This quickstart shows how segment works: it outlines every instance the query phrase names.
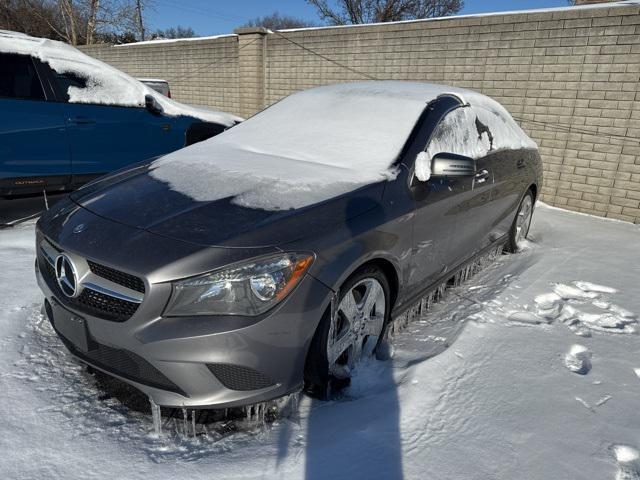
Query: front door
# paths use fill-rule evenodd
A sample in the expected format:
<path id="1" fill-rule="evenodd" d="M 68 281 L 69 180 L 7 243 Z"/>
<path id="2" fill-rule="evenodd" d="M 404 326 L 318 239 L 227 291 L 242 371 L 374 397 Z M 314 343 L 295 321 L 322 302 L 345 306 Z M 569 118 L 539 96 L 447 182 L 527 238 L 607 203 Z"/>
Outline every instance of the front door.
<path id="1" fill-rule="evenodd" d="M 91 84 L 77 73 L 49 71 L 65 110 L 66 122 L 70 143 L 73 180 L 75 184 L 80 184 L 94 177 L 134 164 L 177 149 L 184 145 L 185 138 L 184 129 L 176 128 L 176 118 L 150 112 L 143 106 L 127 106 L 117 105 L 119 98 L 114 98 L 113 105 L 108 104 L 86 103 L 82 101 L 70 102 L 70 89 L 90 90 L 101 87 Z"/>
<path id="2" fill-rule="evenodd" d="M 470 105 L 461 105 L 445 114 L 435 128 L 425 151 L 425 156 L 428 162 L 438 153 L 447 153 L 475 158 L 475 174 L 466 176 L 434 177 L 417 185 L 416 210 L 414 229 L 414 276 L 424 288 L 434 283 L 485 246 L 492 222 L 490 207 L 494 182 L 492 161 L 486 156 L 477 157 L 478 152 L 491 151 L 491 133 L 478 119 L 477 113 Z"/>
<path id="3" fill-rule="evenodd" d="M 48 100 L 32 60 L 29 56 L 0 53 L 0 143 L 0 193 L 4 195 L 39 192 L 46 188 L 50 190 L 62 189 L 69 182 L 71 166 L 69 147 L 65 123 L 65 113 L 62 105 Z"/>
<path id="4" fill-rule="evenodd" d="M 457 218 L 463 208 L 465 194 L 468 190 L 467 180 L 463 178 L 433 178 L 426 182 L 414 183 L 414 196 L 416 203 L 414 222 L 413 251 L 413 279 L 418 291 L 425 288 L 447 273 L 454 264 L 458 249 L 458 243 L 456 237 L 456 226 Z"/>

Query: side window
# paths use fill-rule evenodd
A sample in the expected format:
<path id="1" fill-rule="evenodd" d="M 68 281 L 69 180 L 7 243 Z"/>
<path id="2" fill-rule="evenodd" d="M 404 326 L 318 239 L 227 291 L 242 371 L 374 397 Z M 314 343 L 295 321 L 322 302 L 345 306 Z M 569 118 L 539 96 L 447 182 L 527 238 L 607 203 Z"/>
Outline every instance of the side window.
<path id="1" fill-rule="evenodd" d="M 63 73 L 59 73 L 52 70 L 54 78 L 59 90 L 60 94 L 62 95 L 65 102 L 69 102 L 70 98 L 69 93 L 69 89 L 73 87 L 81 89 L 85 89 L 87 86 L 87 80 L 74 73 L 69 72 Z"/>
<path id="2" fill-rule="evenodd" d="M 0 98 L 6 98 L 36 100 L 45 100 L 44 92 L 31 58 L 27 56 L 0 53 Z"/>
<path id="3" fill-rule="evenodd" d="M 494 139 L 491 130 L 483 120 L 484 113 L 490 113 L 470 106 L 462 106 L 448 113 L 436 127 L 426 151 L 429 160 L 436 154 L 446 152 L 474 158 L 479 158 L 494 149 Z"/>

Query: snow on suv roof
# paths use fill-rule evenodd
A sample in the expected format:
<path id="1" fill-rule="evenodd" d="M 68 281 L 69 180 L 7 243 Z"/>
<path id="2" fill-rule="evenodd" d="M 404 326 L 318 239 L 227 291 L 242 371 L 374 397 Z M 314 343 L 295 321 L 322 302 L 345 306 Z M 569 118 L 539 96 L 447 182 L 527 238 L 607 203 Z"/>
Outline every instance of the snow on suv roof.
<path id="1" fill-rule="evenodd" d="M 142 83 L 117 69 L 85 54 L 68 44 L 53 40 L 38 38 L 15 32 L 0 30 L 0 52 L 32 56 L 46 63 L 57 73 L 73 73 L 87 80 L 87 88 L 68 87 L 69 101 L 73 103 L 93 103 L 120 106 L 143 106 L 145 102 L 145 95 L 152 95 L 162 107 L 165 114 L 172 116 L 186 115 L 229 126 L 241 118 L 213 109 L 187 106 L 174 101 L 156 92 Z"/>
<path id="2" fill-rule="evenodd" d="M 235 203 L 256 208 L 277 209 L 295 208 L 318 202 L 368 184 L 394 178 L 396 174 L 394 164 L 417 121 L 429 102 L 443 94 L 451 94 L 504 116 L 508 127 L 496 126 L 508 132 L 508 141 L 498 147 L 518 146 L 535 148 L 535 144 L 518 127 L 503 107 L 493 100 L 472 91 L 440 85 L 397 81 L 371 81 L 325 86 L 303 91 L 287 97 L 241 124 L 209 140 L 168 155 L 154 162 L 152 176 L 169 184 L 171 188 L 199 201 L 209 201 L 233 196 Z"/>

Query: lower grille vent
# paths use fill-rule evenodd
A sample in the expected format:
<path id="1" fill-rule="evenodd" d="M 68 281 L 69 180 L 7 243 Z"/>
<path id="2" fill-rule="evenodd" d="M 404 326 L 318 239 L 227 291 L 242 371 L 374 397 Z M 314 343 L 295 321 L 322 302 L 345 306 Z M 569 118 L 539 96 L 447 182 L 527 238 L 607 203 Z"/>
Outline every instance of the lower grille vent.
<path id="1" fill-rule="evenodd" d="M 81 351 L 65 338 L 59 334 L 62 341 L 71 353 L 83 360 L 103 370 L 138 383 L 165 390 L 171 391 L 187 397 L 186 395 L 179 387 L 172 382 L 151 364 L 137 355 L 129 351 L 110 347 L 91 340 L 90 345 L 90 350 L 86 352 Z"/>
<path id="2" fill-rule="evenodd" d="M 215 363 L 217 364 L 207 364 L 208 368 L 219 381 L 227 388 L 231 390 L 242 391 L 258 390 L 275 385 L 275 382 L 270 378 L 262 373 L 247 367 L 235 365 Z"/>

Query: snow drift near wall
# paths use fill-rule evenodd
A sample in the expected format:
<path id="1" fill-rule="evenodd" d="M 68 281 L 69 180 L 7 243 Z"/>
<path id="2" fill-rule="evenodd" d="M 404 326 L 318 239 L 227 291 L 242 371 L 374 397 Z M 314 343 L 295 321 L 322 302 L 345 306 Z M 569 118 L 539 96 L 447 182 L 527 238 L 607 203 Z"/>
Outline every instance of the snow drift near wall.
<path id="1" fill-rule="evenodd" d="M 172 100 L 156 92 L 132 77 L 109 65 L 84 54 L 75 48 L 62 42 L 32 37 L 12 32 L 0 32 L 0 52 L 32 56 L 47 64 L 59 74 L 72 73 L 86 80 L 86 89 L 70 85 L 68 92 L 70 103 L 80 103 L 135 107 L 145 106 L 145 95 L 151 95 L 160 104 L 165 114 L 171 116 L 188 115 L 202 120 L 230 126 L 243 119 L 214 109 L 191 107 Z"/>

